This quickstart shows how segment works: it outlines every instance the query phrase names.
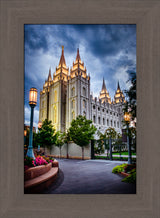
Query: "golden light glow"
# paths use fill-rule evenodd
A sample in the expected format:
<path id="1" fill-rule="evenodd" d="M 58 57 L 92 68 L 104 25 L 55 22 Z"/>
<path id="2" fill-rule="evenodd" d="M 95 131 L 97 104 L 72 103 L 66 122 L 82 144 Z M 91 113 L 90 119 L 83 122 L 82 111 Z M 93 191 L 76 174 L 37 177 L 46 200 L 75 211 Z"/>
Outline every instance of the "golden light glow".
<path id="1" fill-rule="evenodd" d="M 42 128 L 42 122 L 40 120 L 38 123 L 38 128 Z"/>
<path id="2" fill-rule="evenodd" d="M 24 136 L 28 135 L 27 134 L 27 130 L 24 130 Z"/>
<path id="3" fill-rule="evenodd" d="M 127 122 L 130 122 L 130 114 L 127 112 L 125 112 L 124 116 L 124 120 Z"/>
<path id="4" fill-rule="evenodd" d="M 57 102 L 57 91 L 55 91 L 54 94 L 54 102 Z"/>
<path id="5" fill-rule="evenodd" d="M 36 88 L 32 88 L 30 89 L 29 98 L 29 104 L 32 105 L 37 105 L 37 89 Z"/>
<path id="6" fill-rule="evenodd" d="M 57 110 L 55 105 L 54 110 L 54 123 L 57 123 Z"/>

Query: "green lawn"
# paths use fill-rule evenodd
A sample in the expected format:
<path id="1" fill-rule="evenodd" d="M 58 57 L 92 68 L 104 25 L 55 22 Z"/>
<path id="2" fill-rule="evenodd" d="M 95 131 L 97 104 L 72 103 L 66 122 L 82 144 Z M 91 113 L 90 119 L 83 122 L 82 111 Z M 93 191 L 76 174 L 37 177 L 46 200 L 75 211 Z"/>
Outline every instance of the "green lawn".
<path id="1" fill-rule="evenodd" d="M 107 156 L 95 156 L 95 159 L 107 159 Z M 116 157 L 112 156 L 112 160 L 120 160 L 120 157 Z M 128 158 L 127 157 L 123 157 L 122 159 L 121 157 L 121 160 L 126 161 L 128 161 Z M 136 162 L 136 158 L 132 158 L 133 163 L 135 160 Z M 109 158 L 108 159 L 109 161 Z"/>
<path id="2" fill-rule="evenodd" d="M 116 152 L 112 152 L 112 155 L 120 155 L 120 153 Z M 128 152 L 121 152 L 121 155 L 128 155 Z M 132 155 L 136 155 L 137 154 L 132 152 Z"/>

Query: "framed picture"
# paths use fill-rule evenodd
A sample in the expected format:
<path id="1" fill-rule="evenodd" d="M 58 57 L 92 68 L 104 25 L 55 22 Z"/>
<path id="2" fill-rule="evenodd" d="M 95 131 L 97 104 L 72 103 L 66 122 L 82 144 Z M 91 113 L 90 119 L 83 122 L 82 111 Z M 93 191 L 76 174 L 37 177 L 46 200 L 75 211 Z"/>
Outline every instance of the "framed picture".
<path id="1" fill-rule="evenodd" d="M 142 218 L 159 217 L 160 212 L 159 205 L 160 196 L 158 191 L 160 186 L 158 145 L 159 115 L 159 95 L 160 91 L 159 82 L 159 75 L 160 67 L 159 63 L 160 49 L 160 4 L 156 1 L 108 1 L 98 1 L 96 2 L 88 0 L 84 2 L 64 1 L 19 1 L 14 0 L 12 1 L 1 1 L 1 17 L 0 21 L 1 25 L 1 83 L 0 88 L 2 95 L 3 104 L 1 106 L 1 157 L 0 172 L 1 184 L 0 182 L 1 194 L 0 203 L 1 217 L 54 217 L 113 217 L 137 217 Z M 23 175 L 24 171 L 23 165 L 24 139 L 24 57 L 24 24 L 136 24 L 137 32 L 137 152 L 138 156 L 137 163 L 137 191 L 135 195 L 125 195 L 111 194 L 97 195 L 93 194 L 83 195 L 55 195 L 50 195 L 24 194 L 24 179 Z"/>

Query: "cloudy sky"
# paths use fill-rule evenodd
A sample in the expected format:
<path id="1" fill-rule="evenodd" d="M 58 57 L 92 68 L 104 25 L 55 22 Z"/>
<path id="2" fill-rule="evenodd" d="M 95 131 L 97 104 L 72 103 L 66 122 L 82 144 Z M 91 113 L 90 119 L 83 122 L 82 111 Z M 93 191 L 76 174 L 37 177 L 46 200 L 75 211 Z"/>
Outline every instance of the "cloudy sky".
<path id="1" fill-rule="evenodd" d="M 67 67 L 71 68 L 72 64 L 76 57 L 77 48 L 79 48 L 81 59 L 86 67 L 87 71 L 91 78 L 91 91 L 94 97 L 98 97 L 101 90 L 103 78 L 104 77 L 107 89 L 112 99 L 113 99 L 117 87 L 118 79 L 122 90 L 128 89 L 130 85 L 128 81 L 130 72 L 136 72 L 136 25 L 25 25 L 24 30 L 24 44 L 25 66 L 25 103 L 24 107 L 25 113 L 25 124 L 30 125 L 30 108 L 28 103 L 29 99 L 29 91 L 31 87 L 36 87 L 38 90 L 38 102 L 34 112 L 34 126 L 37 128 L 39 116 L 39 106 L 40 90 L 42 90 L 44 82 L 48 75 L 50 66 L 51 67 L 52 77 L 56 67 L 57 66 L 61 55 L 62 45 L 64 46 L 64 53 Z"/>

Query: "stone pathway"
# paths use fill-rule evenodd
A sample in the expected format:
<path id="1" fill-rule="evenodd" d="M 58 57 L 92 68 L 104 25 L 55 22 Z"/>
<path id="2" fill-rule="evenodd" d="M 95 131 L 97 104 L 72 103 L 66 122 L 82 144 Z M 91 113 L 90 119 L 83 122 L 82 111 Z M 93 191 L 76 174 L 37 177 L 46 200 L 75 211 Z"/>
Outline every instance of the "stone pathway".
<path id="1" fill-rule="evenodd" d="M 136 194 L 136 185 L 122 182 L 121 181 L 123 177 L 112 173 L 112 168 L 125 162 L 119 161 L 97 160 L 80 160 L 62 159 L 58 159 L 60 168 L 58 177 L 55 183 L 52 184 L 48 189 L 43 192 L 49 194 Z"/>

